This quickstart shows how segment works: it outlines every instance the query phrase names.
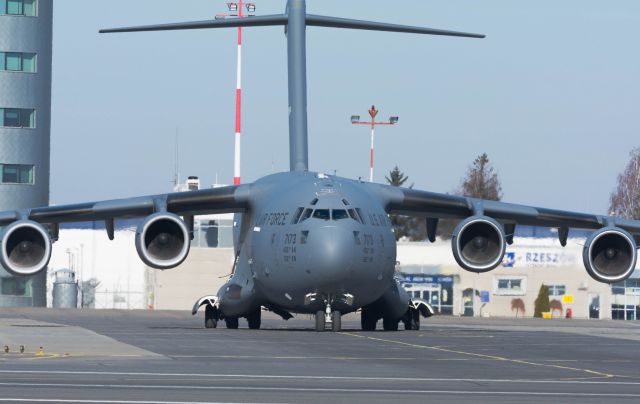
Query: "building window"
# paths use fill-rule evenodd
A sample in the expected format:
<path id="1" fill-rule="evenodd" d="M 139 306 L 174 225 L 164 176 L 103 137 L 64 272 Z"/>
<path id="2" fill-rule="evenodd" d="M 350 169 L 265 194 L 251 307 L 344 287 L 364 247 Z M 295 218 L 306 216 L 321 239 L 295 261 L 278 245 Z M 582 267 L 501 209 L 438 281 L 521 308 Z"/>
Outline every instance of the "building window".
<path id="1" fill-rule="evenodd" d="M 0 165 L 0 177 L 1 183 L 6 184 L 34 184 L 34 165 L 1 164 Z"/>
<path id="2" fill-rule="evenodd" d="M 37 15 L 37 0 L 0 0 L 0 14 L 18 15 L 36 17 Z"/>
<path id="3" fill-rule="evenodd" d="M 502 277 L 494 278 L 494 294 L 501 295 L 525 295 L 526 291 L 526 277 L 521 277 L 511 276 L 509 277 Z"/>
<path id="4" fill-rule="evenodd" d="M 35 110 L 31 109 L 2 108 L 1 108 L 0 109 L 0 127 L 15 128 L 35 128 Z"/>
<path id="5" fill-rule="evenodd" d="M 566 286 L 564 285 L 546 285 L 549 289 L 549 296 L 564 296 L 566 293 Z"/>
<path id="6" fill-rule="evenodd" d="M 0 52 L 0 71 L 11 71 L 35 73 L 36 71 L 36 53 L 30 53 L 6 52 Z"/>
<path id="7" fill-rule="evenodd" d="M 0 288 L 1 295 L 22 296 L 28 296 L 28 289 L 27 285 L 28 279 L 15 277 L 2 277 L 0 280 L 1 287 Z"/>

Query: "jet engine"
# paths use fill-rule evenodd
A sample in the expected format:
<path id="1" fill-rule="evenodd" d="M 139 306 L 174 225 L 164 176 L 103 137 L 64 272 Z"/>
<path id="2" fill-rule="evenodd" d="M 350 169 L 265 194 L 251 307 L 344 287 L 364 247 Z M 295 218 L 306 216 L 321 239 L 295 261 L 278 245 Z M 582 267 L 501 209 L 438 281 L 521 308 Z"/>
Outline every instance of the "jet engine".
<path id="1" fill-rule="evenodd" d="M 472 216 L 460 222 L 454 230 L 452 240 L 452 247 L 454 256 L 458 264 L 466 270 L 473 272 L 480 273 L 489 271 L 495 268 L 502 262 L 506 247 L 506 237 L 503 227 L 496 221 L 490 217 L 482 216 Z"/>
<path id="2" fill-rule="evenodd" d="M 587 240 L 583 250 L 583 259 L 586 270 L 592 278 L 600 282 L 611 283 L 622 281 L 629 277 L 634 270 L 637 258 L 637 246 L 634 239 L 629 233 L 622 229 L 614 227 L 605 227 L 593 233 Z"/>
<path id="3" fill-rule="evenodd" d="M 45 269 L 49 262 L 52 250 L 50 237 L 48 231 L 39 223 L 27 220 L 20 220 L 10 224 L 3 229 L 0 238 L 0 264 L 11 274 L 15 276 L 28 276 L 33 275 Z"/>
<path id="4" fill-rule="evenodd" d="M 163 212 L 151 215 L 144 220 L 137 228 L 135 241 L 136 249 L 141 260 L 150 267 L 163 270 L 175 267 L 182 263 L 186 258 L 189 252 L 190 246 L 190 236 L 188 228 L 182 219 L 175 214 Z"/>

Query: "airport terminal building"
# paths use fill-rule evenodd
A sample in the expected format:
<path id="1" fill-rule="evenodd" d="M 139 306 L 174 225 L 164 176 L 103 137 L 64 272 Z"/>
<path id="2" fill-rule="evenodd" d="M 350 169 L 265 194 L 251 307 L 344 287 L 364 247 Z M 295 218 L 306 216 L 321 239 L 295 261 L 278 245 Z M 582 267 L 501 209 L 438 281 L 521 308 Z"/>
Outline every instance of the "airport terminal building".
<path id="1" fill-rule="evenodd" d="M 0 0 L 0 211 L 5 210 L 49 205 L 49 184 L 52 42 L 52 0 Z M 45 272 L 30 278 L 16 278 L 10 276 L 0 267 L 0 306 L 45 306 Z"/>
<path id="2" fill-rule="evenodd" d="M 455 261 L 451 252 L 451 241 L 438 239 L 435 243 L 398 243 L 398 271 L 403 285 L 412 295 L 429 301 L 439 313 L 466 316 L 533 317 L 535 300 L 542 285 L 548 286 L 551 305 L 551 312 L 554 317 L 565 317 L 568 313 L 575 318 L 640 320 L 640 271 L 636 271 L 628 281 L 612 285 L 604 284 L 591 279 L 584 268 L 582 254 L 587 233 L 572 232 L 566 247 L 561 247 L 556 234 L 546 229 L 525 227 L 518 231 L 521 237 L 516 236 L 513 245 L 508 246 L 504 259 L 499 267 L 487 273 L 477 274 L 462 270 Z"/>

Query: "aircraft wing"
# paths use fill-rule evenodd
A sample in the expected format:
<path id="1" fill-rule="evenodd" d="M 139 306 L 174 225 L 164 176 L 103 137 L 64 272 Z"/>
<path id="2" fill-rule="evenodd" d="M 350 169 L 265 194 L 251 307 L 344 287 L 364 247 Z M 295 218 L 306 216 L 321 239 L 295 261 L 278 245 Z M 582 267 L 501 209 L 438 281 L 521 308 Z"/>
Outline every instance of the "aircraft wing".
<path id="1" fill-rule="evenodd" d="M 4 226 L 0 235 L 0 265 L 12 275 L 32 275 L 45 269 L 51 256 L 52 242 L 58 238 L 59 224 L 69 222 L 104 221 L 108 237 L 114 239 L 114 220 L 118 218 L 145 217 L 136 231 L 136 248 L 142 261 L 153 268 L 164 269 L 172 268 L 178 265 L 187 257 L 193 235 L 194 215 L 204 214 L 244 212 L 250 209 L 250 184 L 242 185 L 103 201 L 68 205 L 53 206 L 0 212 L 0 226 Z"/>
<path id="2" fill-rule="evenodd" d="M 473 272 L 484 272 L 492 269 L 499 265 L 505 252 L 505 244 L 512 244 L 516 225 L 528 225 L 554 228 L 558 228 L 558 237 L 562 246 L 566 245 L 569 229 L 593 229 L 594 231 L 585 244 L 583 256 L 586 269 L 593 278 L 602 282 L 615 282 L 626 279 L 634 270 L 637 257 L 637 245 L 640 240 L 640 221 L 610 216 L 589 214 L 544 208 L 444 194 L 378 184 L 371 184 L 382 200 L 387 212 L 404 215 L 425 217 L 427 225 L 427 236 L 430 241 L 434 241 L 439 218 L 462 219 L 452 233 L 452 245 L 455 258 L 462 267 Z"/>
<path id="3" fill-rule="evenodd" d="M 45 224 L 107 220 L 122 218 L 140 217 L 164 211 L 178 215 L 187 216 L 202 214 L 242 212 L 248 209 L 248 199 L 249 185 L 240 185 L 200 190 L 171 193 L 77 204 L 63 205 L 0 212 L 0 226 L 4 226 L 18 220 L 28 220 Z"/>
<path id="4" fill-rule="evenodd" d="M 517 224 L 557 228 L 597 229 L 608 225 L 620 227 L 635 235 L 640 235 L 640 221 L 626 219 L 617 217 L 597 215 L 535 207 L 489 200 L 485 200 L 454 195 L 437 193 L 406 188 L 379 185 L 386 201 L 386 210 L 391 213 L 429 218 L 446 218 L 463 219 L 475 214 L 484 215 L 494 218 L 505 224 Z"/>

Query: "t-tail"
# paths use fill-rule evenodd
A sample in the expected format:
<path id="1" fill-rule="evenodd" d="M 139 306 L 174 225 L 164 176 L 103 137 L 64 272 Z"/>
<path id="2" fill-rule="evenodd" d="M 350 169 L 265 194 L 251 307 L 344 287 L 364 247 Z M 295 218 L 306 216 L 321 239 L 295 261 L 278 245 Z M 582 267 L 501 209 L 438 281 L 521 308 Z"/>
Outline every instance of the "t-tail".
<path id="1" fill-rule="evenodd" d="M 306 81 L 306 27 L 311 26 L 423 34 L 475 38 L 484 38 L 484 35 L 436 29 L 323 16 L 307 14 L 305 0 L 288 0 L 285 14 L 257 16 L 249 18 L 224 19 L 152 25 L 100 30 L 100 33 L 134 32 L 239 27 L 284 26 L 287 38 L 289 111 L 290 171 L 308 171 L 308 160 L 307 102 Z"/>

